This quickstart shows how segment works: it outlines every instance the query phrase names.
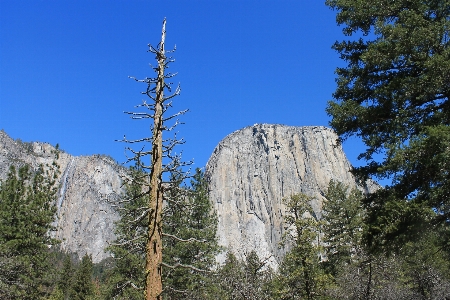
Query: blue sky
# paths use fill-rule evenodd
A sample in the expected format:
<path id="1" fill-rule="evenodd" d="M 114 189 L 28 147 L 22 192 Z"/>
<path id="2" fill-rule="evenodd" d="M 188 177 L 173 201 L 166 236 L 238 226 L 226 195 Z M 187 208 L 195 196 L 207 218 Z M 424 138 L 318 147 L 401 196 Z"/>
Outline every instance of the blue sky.
<path id="1" fill-rule="evenodd" d="M 180 148 L 186 160 L 194 159 L 196 167 L 204 167 L 216 144 L 231 132 L 256 123 L 273 123 L 297 126 L 312 125 L 327 125 L 330 119 L 325 112 L 326 104 L 336 87 L 334 69 L 342 64 L 336 52 L 331 49 L 332 43 L 345 37 L 335 22 L 335 13 L 321 1 L 208 0 L 178 1 L 39 1 L 1 0 L 0 5 L 0 129 L 4 129 L 10 136 L 26 141 L 44 141 L 53 144 L 59 143 L 62 149 L 74 155 L 108 154 L 121 163 L 125 161 L 124 144 L 113 141 L 124 137 L 142 137 L 148 135 L 149 124 L 144 121 L 132 121 L 123 112 L 142 102 L 145 85 L 132 81 L 128 76 L 140 78 L 153 75 L 148 63 L 155 64 L 153 55 L 146 52 L 148 43 L 155 45 L 159 42 L 162 19 L 167 18 L 166 49 L 178 46 L 170 71 L 180 73 L 173 81 L 181 84 L 181 96 L 174 99 L 174 107 L 179 110 L 187 108 L 191 111 L 181 119 L 186 123 L 179 128 L 179 135 L 185 138 L 186 144 Z M 363 149 L 359 142 L 346 142 L 344 148 L 351 162 L 357 164 L 356 157 Z"/>

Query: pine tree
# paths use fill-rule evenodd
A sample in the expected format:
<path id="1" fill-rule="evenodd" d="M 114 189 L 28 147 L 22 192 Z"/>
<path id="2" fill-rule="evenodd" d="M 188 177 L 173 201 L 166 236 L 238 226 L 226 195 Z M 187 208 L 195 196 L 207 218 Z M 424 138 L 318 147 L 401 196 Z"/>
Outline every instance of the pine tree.
<path id="1" fill-rule="evenodd" d="M 72 260 L 69 254 L 65 254 L 65 255 L 62 268 L 59 274 L 59 278 L 56 284 L 56 288 L 63 294 L 64 299 L 69 299 L 69 296 L 72 289 L 72 286 L 74 274 L 75 269 L 73 265 Z"/>
<path id="2" fill-rule="evenodd" d="M 173 189 L 164 196 L 167 200 L 164 210 L 163 227 L 164 231 L 163 238 L 164 243 L 163 254 L 165 258 L 163 262 L 167 267 L 168 271 L 164 274 L 164 296 L 170 299 L 189 299 L 204 298 L 210 275 L 215 262 L 215 255 L 219 249 L 216 236 L 217 219 L 213 211 L 212 204 L 207 196 L 208 191 L 206 182 L 202 172 L 198 169 L 192 180 L 190 187 L 181 186 L 177 189 Z M 129 180 L 125 186 L 125 194 L 117 205 L 120 218 L 116 225 L 116 232 L 117 240 L 107 249 L 114 255 L 114 266 L 108 273 L 106 298 L 110 299 L 116 296 L 133 299 L 141 299 L 143 294 L 145 281 L 144 267 L 145 263 L 145 249 L 146 241 L 145 234 L 147 227 L 145 214 L 147 187 L 139 185 L 139 180 Z M 131 173 L 133 177 L 145 176 L 142 170 L 131 168 Z M 174 173 L 171 180 L 181 185 L 180 173 Z"/>
<path id="3" fill-rule="evenodd" d="M 336 69 L 338 88 L 333 95 L 335 100 L 329 103 L 326 111 L 332 118 L 331 124 L 342 140 L 350 136 L 360 136 L 368 149 L 359 156 L 366 161 L 365 165 L 355 169 L 355 174 L 363 180 L 373 176 L 392 179 L 390 186 L 368 196 L 368 243 L 375 248 L 401 245 L 428 229 L 432 230 L 433 225 L 437 222 L 448 226 L 450 219 L 450 117 L 450 0 L 375 1 L 369 0 L 327 0 L 326 4 L 337 11 L 337 23 L 344 26 L 343 31 L 347 36 L 357 35 L 349 40 L 335 43 L 333 47 L 348 65 Z M 444 237 L 450 246 L 450 235 Z M 387 242 L 398 238 L 398 243 Z M 429 220 L 430 211 L 434 213 Z"/>
<path id="4" fill-rule="evenodd" d="M 56 179 L 58 172 L 58 167 L 55 163 L 51 166 L 41 166 L 33 173 L 28 166 L 23 166 L 16 172 L 15 167 L 11 167 L 5 181 L 0 183 L 0 299 L 36 299 L 45 294 L 46 278 L 45 274 L 49 268 L 49 247 L 55 245 L 57 241 L 50 236 L 50 231 L 54 229 L 52 225 L 54 218 L 55 210 L 54 203 L 57 190 Z"/>
<path id="5" fill-rule="evenodd" d="M 255 251 L 251 251 L 246 257 L 245 261 L 239 261 L 232 252 L 227 252 L 227 256 L 224 265 L 219 268 L 213 277 L 213 281 L 210 283 L 211 297 L 204 299 L 222 299 L 227 300 L 236 299 L 259 300 L 272 299 L 268 290 L 272 274 L 272 269 L 267 265 L 268 259 L 260 259 Z"/>
<path id="6" fill-rule="evenodd" d="M 351 190 L 342 183 L 331 181 L 325 195 L 326 199 L 323 208 L 323 230 L 324 234 L 323 241 L 325 246 L 328 268 L 335 280 L 335 285 L 328 289 L 327 294 L 334 299 L 440 299 L 445 297 L 445 289 L 449 289 L 448 275 L 449 261 L 444 258 L 445 254 L 439 246 L 438 239 L 441 235 L 440 231 L 445 230 L 445 226 L 435 226 L 436 231 L 423 235 L 421 241 L 404 243 L 396 255 L 389 256 L 382 252 L 370 253 L 363 237 L 365 210 L 363 206 L 363 194 L 355 188 Z"/>
<path id="7" fill-rule="evenodd" d="M 131 179 L 125 182 L 125 193 L 119 202 L 115 204 L 116 211 L 119 213 L 119 219 L 115 224 L 115 228 L 116 239 L 107 250 L 114 256 L 114 266 L 108 271 L 105 295 L 106 299 L 112 299 L 117 296 L 127 299 L 142 299 L 144 290 L 145 280 L 145 251 L 146 239 L 145 234 L 147 227 L 146 211 L 147 205 L 146 190 L 140 185 L 138 180 L 132 180 L 131 178 L 137 178 L 144 176 L 143 171 L 133 167 L 131 167 L 129 172 Z"/>
<path id="8" fill-rule="evenodd" d="M 70 295 L 70 299 L 77 300 L 85 300 L 89 299 L 94 296 L 94 285 L 92 279 L 93 266 L 92 259 L 90 255 L 85 254 L 82 259 L 80 264 L 77 269 L 73 279 L 73 282 Z"/>
<path id="9" fill-rule="evenodd" d="M 170 267 L 164 278 L 164 287 L 168 299 L 175 299 L 192 297 L 202 294 L 208 277 L 215 263 L 215 256 L 219 250 L 216 234 L 217 228 L 217 218 L 208 195 L 208 187 L 202 171 L 197 169 L 189 188 L 182 188 L 168 196 L 165 208 L 163 221 L 164 257 L 163 264 Z M 176 177 L 171 180 L 177 181 Z"/>
<path id="10" fill-rule="evenodd" d="M 341 292 L 351 295 L 368 299 L 372 296 L 375 276 L 374 268 L 380 260 L 374 259 L 373 255 L 369 255 L 363 241 L 363 235 L 365 211 L 363 207 L 363 194 L 355 188 L 351 190 L 342 183 L 331 180 L 325 195 L 326 201 L 323 206 L 323 216 L 324 216 L 322 228 L 324 234 L 323 241 L 327 259 L 326 263 L 327 269 L 334 277 L 338 283 L 338 287 L 334 291 L 334 295 Z M 350 278 L 350 282 L 346 281 Z"/>
<path id="11" fill-rule="evenodd" d="M 343 265 L 349 265 L 356 262 L 362 258 L 364 249 L 362 242 L 362 234 L 364 227 L 363 221 L 365 213 L 362 202 L 363 194 L 355 188 L 351 190 L 340 182 L 330 181 L 327 191 L 325 195 L 326 200 L 323 206 L 323 227 L 322 232 L 324 233 L 323 242 L 325 246 L 326 254 L 328 262 L 326 263 L 334 270 L 332 275 L 336 275 L 336 271 Z"/>
<path id="12" fill-rule="evenodd" d="M 321 265 L 322 260 L 321 255 L 323 251 L 321 246 L 320 235 L 321 222 L 316 216 L 309 203 L 315 198 L 302 194 L 297 194 L 284 199 L 287 211 L 285 217 L 285 232 L 281 244 L 291 248 L 284 258 L 279 268 L 279 273 L 274 280 L 272 290 L 274 299 L 319 299 L 330 281 L 330 276 L 325 273 Z"/>

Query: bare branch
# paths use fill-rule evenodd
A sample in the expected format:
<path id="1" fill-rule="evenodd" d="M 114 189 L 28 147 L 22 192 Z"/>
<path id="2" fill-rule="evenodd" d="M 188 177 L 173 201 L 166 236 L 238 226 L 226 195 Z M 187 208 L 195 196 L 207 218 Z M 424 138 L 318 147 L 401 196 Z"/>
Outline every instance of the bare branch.
<path id="1" fill-rule="evenodd" d="M 177 236 L 165 233 L 162 233 L 163 236 L 169 237 L 181 242 L 186 242 L 190 243 L 194 242 L 201 243 L 205 243 L 208 241 L 204 240 L 198 240 L 194 238 L 184 239 L 177 237 Z"/>
<path id="2" fill-rule="evenodd" d="M 184 109 L 186 110 L 183 110 L 171 116 L 164 119 L 163 118 L 163 122 L 165 122 L 177 117 L 186 113 L 190 110 L 188 109 Z M 178 124 L 178 119 L 177 122 Z"/>
<path id="3" fill-rule="evenodd" d="M 175 269 L 179 267 L 192 269 L 192 270 L 200 272 L 211 273 L 211 271 L 207 270 L 200 269 L 195 267 L 191 265 L 187 265 L 179 263 L 177 263 L 174 265 L 169 265 L 163 262 L 161 264 L 166 267 L 171 269 Z"/>

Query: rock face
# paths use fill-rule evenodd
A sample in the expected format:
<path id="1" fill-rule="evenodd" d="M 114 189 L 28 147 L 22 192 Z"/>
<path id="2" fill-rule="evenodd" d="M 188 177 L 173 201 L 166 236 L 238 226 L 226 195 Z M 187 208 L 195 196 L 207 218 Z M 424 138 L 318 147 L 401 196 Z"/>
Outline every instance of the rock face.
<path id="1" fill-rule="evenodd" d="M 124 173 L 124 169 L 118 165 L 113 159 L 99 155 L 74 157 L 62 151 L 57 161 L 61 171 L 59 179 L 60 183 L 60 190 L 56 201 L 57 209 L 57 216 L 55 222 L 56 231 L 55 237 L 62 241 L 61 248 L 66 251 L 77 252 L 80 257 L 87 253 L 92 255 L 94 264 L 109 256 L 104 250 L 107 246 L 107 242 L 115 239 L 114 232 L 114 221 L 118 219 L 117 213 L 112 209 L 111 205 L 107 200 L 111 200 L 121 194 L 121 177 Z M 35 168 L 40 164 L 52 164 L 54 157 L 54 147 L 48 144 L 39 142 L 25 143 L 12 139 L 4 132 L 0 130 L 0 179 L 5 179 L 10 165 L 20 166 L 28 164 Z"/>
<path id="2" fill-rule="evenodd" d="M 331 179 L 339 181 L 352 187 L 356 187 L 355 179 L 350 172 L 351 166 L 340 145 L 336 144 L 337 136 L 330 128 L 316 126 L 304 127 L 297 127 L 278 125 L 256 124 L 230 134 L 218 144 L 207 164 L 205 172 L 210 184 L 210 199 L 214 202 L 219 221 L 218 228 L 219 243 L 242 259 L 252 250 L 256 250 L 259 257 L 265 259 L 269 258 L 271 265 L 276 268 L 285 254 L 285 250 L 278 247 L 283 231 L 283 217 L 285 209 L 281 199 L 296 193 L 303 193 L 316 197 L 312 204 L 315 213 L 320 217 L 323 195 Z M 365 187 L 370 191 L 376 186 Z M 218 261 L 223 261 L 225 256 L 221 256 Z"/>
<path id="3" fill-rule="evenodd" d="M 355 180 L 349 171 L 351 166 L 341 148 L 336 142 L 337 136 L 331 129 L 323 127 L 296 127 L 277 125 L 260 124 L 245 128 L 229 135 L 221 141 L 214 151 L 206 166 L 206 175 L 210 183 L 210 198 L 214 203 L 219 218 L 218 231 L 219 242 L 242 259 L 252 250 L 256 250 L 260 258 L 268 259 L 273 267 L 277 267 L 286 251 L 278 247 L 283 231 L 283 217 L 286 210 L 281 199 L 296 193 L 304 193 L 316 197 L 312 204 L 316 214 L 320 217 L 323 195 L 331 178 L 356 188 Z M 58 161 L 60 168 L 60 189 L 57 200 L 56 238 L 60 239 L 62 249 L 77 253 L 81 256 L 87 253 L 92 255 L 94 262 L 98 262 L 109 256 L 104 250 L 110 241 L 114 240 L 114 221 L 119 218 L 108 200 L 112 200 L 122 193 L 121 180 L 125 174 L 125 170 L 108 157 L 97 155 L 76 157 L 61 151 Z M 0 179 L 4 179 L 11 164 L 18 166 L 28 164 L 35 168 L 40 164 L 51 164 L 54 158 L 54 147 L 45 143 L 24 143 L 12 139 L 4 132 L 0 130 Z M 370 191 L 378 187 L 374 184 L 365 188 Z M 224 262 L 224 254 L 217 259 Z"/>

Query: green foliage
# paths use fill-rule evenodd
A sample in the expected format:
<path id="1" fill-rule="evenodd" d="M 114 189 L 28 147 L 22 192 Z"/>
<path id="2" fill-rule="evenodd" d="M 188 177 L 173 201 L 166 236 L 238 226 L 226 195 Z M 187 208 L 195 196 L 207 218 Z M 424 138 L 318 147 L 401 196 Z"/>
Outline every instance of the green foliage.
<path id="1" fill-rule="evenodd" d="M 203 297 L 199 299 L 220 299 L 224 300 L 239 299 L 257 300 L 272 299 L 270 296 L 269 285 L 273 272 L 267 265 L 268 260 L 259 258 L 255 251 L 251 251 L 246 257 L 245 261 L 239 261 L 233 253 L 227 251 L 227 256 L 224 265 L 219 268 L 212 276 L 212 280 L 208 283 L 208 297 Z"/>
<path id="2" fill-rule="evenodd" d="M 142 185 L 136 180 L 131 180 L 126 182 L 125 187 L 125 194 L 116 208 L 120 217 L 119 221 L 115 223 L 116 229 L 116 240 L 107 250 L 114 256 L 114 266 L 108 271 L 105 292 L 105 299 L 111 299 L 114 297 L 119 296 L 125 299 L 139 299 L 143 298 L 143 288 L 145 280 L 145 245 L 146 241 L 145 234 L 147 226 L 147 215 L 145 210 L 147 206 L 146 192 L 142 190 Z M 130 172 L 131 178 L 141 177 L 143 173 L 139 170 L 135 168 L 130 168 Z"/>
<path id="3" fill-rule="evenodd" d="M 365 210 L 362 205 L 363 194 L 355 189 L 351 190 L 342 184 L 331 181 L 325 196 L 327 200 L 323 205 L 324 215 L 324 242 L 327 259 L 326 270 L 334 276 L 334 284 L 328 287 L 326 294 L 333 299 L 443 299 L 450 291 L 448 272 L 450 261 L 442 249 L 439 239 L 449 228 L 444 225 L 435 226 L 433 231 L 422 233 L 421 239 L 413 242 L 411 241 L 399 244 L 396 254 L 388 256 L 382 252 L 369 252 L 361 231 L 366 228 L 365 223 Z M 390 214 L 381 214 L 381 216 L 390 216 L 390 220 L 380 220 L 380 223 L 390 224 L 389 228 L 394 227 L 400 215 L 397 208 L 391 206 L 397 202 L 392 202 L 388 205 Z"/>
<path id="4" fill-rule="evenodd" d="M 57 286 L 53 289 L 53 290 L 49 297 L 48 296 L 47 300 L 65 300 L 66 298 L 63 291 Z"/>
<path id="5" fill-rule="evenodd" d="M 93 268 L 92 257 L 88 254 L 84 255 L 80 264 L 74 276 L 70 295 L 70 299 L 77 300 L 82 300 L 89 299 L 94 296 L 94 285 L 92 279 Z"/>
<path id="6" fill-rule="evenodd" d="M 56 196 L 57 186 L 55 180 L 58 173 L 58 166 L 55 164 L 51 166 L 41 167 L 33 173 L 28 166 L 21 167 L 16 173 L 15 167 L 11 167 L 6 179 L 0 186 L 0 270 L 0 299 L 36 299 L 45 293 L 47 284 L 45 276 L 49 267 L 49 247 L 58 242 L 50 236 L 50 231 L 54 230 L 52 224 L 56 210 L 53 204 Z"/>
<path id="7" fill-rule="evenodd" d="M 334 47 L 348 65 L 336 70 L 338 86 L 334 94 L 335 101 L 329 102 L 327 112 L 332 118 L 331 125 L 342 139 L 355 135 L 360 136 L 368 149 L 359 156 L 367 162 L 366 166 L 356 168 L 355 173 L 363 179 L 373 176 L 392 179 L 392 185 L 368 197 L 369 219 L 375 222 L 388 218 L 392 208 L 396 211 L 395 225 L 379 222 L 373 226 L 369 222 L 369 235 L 376 237 L 367 241 L 384 246 L 391 244 L 384 242 L 400 235 L 407 237 L 426 225 L 438 222 L 448 225 L 450 220 L 450 206 L 449 197 L 450 177 L 449 166 L 450 150 L 448 146 L 450 139 L 450 34 L 450 0 L 411 1 L 327 0 L 327 5 L 338 11 L 336 23 L 345 25 L 344 33 L 349 36 L 359 31 L 363 33 L 362 38 L 334 43 Z M 434 209 L 433 222 L 420 217 L 425 208 Z"/>
<path id="8" fill-rule="evenodd" d="M 325 273 L 322 266 L 321 254 L 323 251 L 320 239 L 320 230 L 322 223 L 316 216 L 309 203 L 315 198 L 302 194 L 296 194 L 284 199 L 287 210 L 285 218 L 285 233 L 282 240 L 282 246 L 291 245 L 291 250 L 287 253 L 280 266 L 280 270 L 272 284 L 273 299 L 326 299 L 323 292 L 331 280 L 331 276 Z"/>
<path id="9" fill-rule="evenodd" d="M 218 278 L 217 282 L 219 283 L 221 294 L 219 299 L 239 299 L 239 297 L 243 298 L 242 294 L 240 293 L 242 290 L 241 284 L 243 283 L 242 279 L 245 277 L 243 267 L 242 265 L 233 253 L 227 251 L 227 256 L 224 264 L 218 272 Z"/>
<path id="10" fill-rule="evenodd" d="M 323 241 L 325 247 L 327 259 L 327 263 L 333 271 L 331 273 L 335 276 L 338 269 L 345 264 L 349 265 L 356 262 L 363 255 L 362 233 L 364 226 L 363 220 L 365 213 L 362 204 L 363 194 L 355 188 L 351 190 L 339 182 L 330 181 L 327 191 L 325 195 L 326 200 L 323 205 L 323 211 L 324 221 L 322 229 L 324 234 Z"/>
<path id="11" fill-rule="evenodd" d="M 69 253 L 58 250 L 52 252 L 53 261 L 51 271 L 53 273 L 51 294 L 43 298 L 49 300 L 67 300 L 76 299 L 97 300 L 104 299 L 101 294 L 101 290 L 103 287 L 103 270 L 109 262 L 109 258 L 94 265 L 90 256 L 86 254 L 80 261 L 77 253 Z"/>
<path id="12" fill-rule="evenodd" d="M 402 264 L 401 266 L 404 279 L 413 294 L 424 299 L 443 299 L 450 296 L 450 260 L 448 254 L 442 250 L 441 243 L 441 238 L 443 231 L 449 229 L 443 226 L 436 226 L 434 231 L 426 233 L 420 241 L 414 242 L 409 242 L 404 245 L 398 257 Z"/>
<path id="13" fill-rule="evenodd" d="M 185 300 L 189 294 L 201 295 L 211 269 L 215 263 L 215 256 L 219 250 L 216 234 L 217 228 L 217 217 L 213 209 L 212 204 L 208 197 L 208 188 L 207 183 L 201 170 L 197 169 L 191 181 L 190 189 L 181 188 L 168 196 L 163 216 L 163 261 L 166 265 L 163 282 L 167 299 L 178 299 L 182 296 Z M 173 270 L 168 266 L 179 266 Z M 178 182 L 175 174 L 173 181 Z"/>
<path id="14" fill-rule="evenodd" d="M 197 299 L 207 295 L 206 282 L 210 281 L 210 272 L 215 263 L 215 256 L 220 249 L 217 244 L 216 232 L 217 228 L 217 218 L 214 213 L 212 205 L 207 196 L 207 184 L 201 171 L 197 170 L 192 180 L 190 188 L 180 186 L 177 190 L 172 188 L 170 194 L 166 195 L 166 202 L 164 207 L 163 224 L 164 235 L 163 262 L 167 267 L 163 267 L 164 285 L 164 296 L 168 299 Z M 132 177 L 139 179 L 128 182 L 125 187 L 126 191 L 117 208 L 121 219 L 116 224 L 116 232 L 117 240 L 107 249 L 114 255 L 114 266 L 106 273 L 107 280 L 105 292 L 106 300 L 118 296 L 127 299 L 139 299 L 143 298 L 146 234 L 148 216 L 146 212 L 148 193 L 142 186 L 142 178 L 146 175 L 138 169 L 131 168 Z M 172 181 L 177 182 L 177 174 L 172 174 Z"/>
<path id="15" fill-rule="evenodd" d="M 64 299 L 68 299 L 70 294 L 72 290 L 73 278 L 75 270 L 75 268 L 72 262 L 70 255 L 66 254 L 63 263 L 62 267 L 59 273 L 59 277 L 57 282 L 56 283 L 56 289 L 63 294 Z"/>

